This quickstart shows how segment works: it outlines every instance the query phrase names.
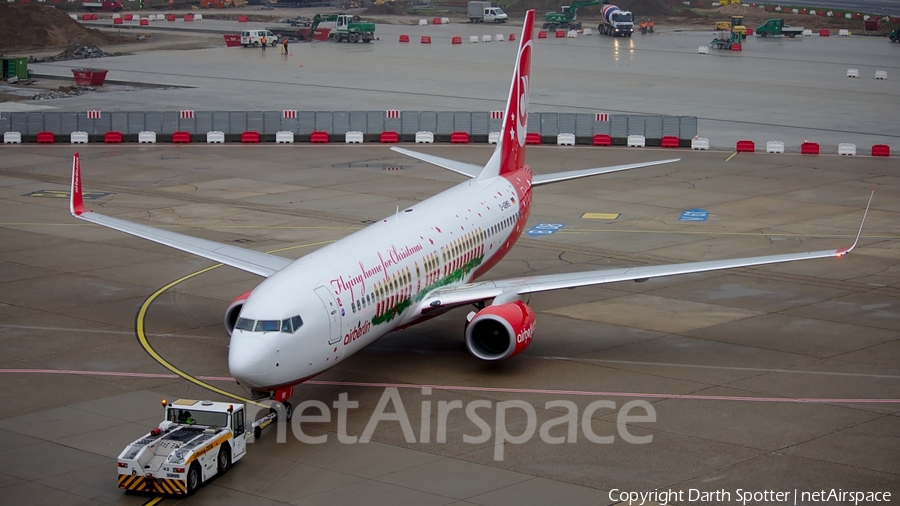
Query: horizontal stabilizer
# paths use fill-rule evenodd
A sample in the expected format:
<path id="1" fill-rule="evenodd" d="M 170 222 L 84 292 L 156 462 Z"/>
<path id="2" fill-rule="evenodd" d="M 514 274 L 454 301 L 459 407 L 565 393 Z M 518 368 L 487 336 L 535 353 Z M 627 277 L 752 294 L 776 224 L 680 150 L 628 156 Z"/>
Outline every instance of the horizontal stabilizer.
<path id="1" fill-rule="evenodd" d="M 534 175 L 532 179 L 532 185 L 536 186 L 591 176 L 616 172 L 638 168 L 675 162 L 680 161 L 680 158 L 629 164 L 571 171 L 548 174 Z"/>
<path id="2" fill-rule="evenodd" d="M 392 147 L 391 150 L 458 173 L 471 178 L 477 177 L 481 172 L 484 167 L 473 164 L 453 160 L 408 150 L 403 148 L 396 147 Z"/>

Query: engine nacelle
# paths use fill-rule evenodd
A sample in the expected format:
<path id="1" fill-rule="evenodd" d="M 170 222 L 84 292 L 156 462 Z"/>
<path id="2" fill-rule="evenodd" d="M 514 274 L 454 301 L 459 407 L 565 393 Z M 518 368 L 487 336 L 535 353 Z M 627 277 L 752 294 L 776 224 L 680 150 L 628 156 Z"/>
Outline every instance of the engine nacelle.
<path id="1" fill-rule="evenodd" d="M 516 355 L 525 350 L 532 340 L 536 320 L 534 312 L 528 305 L 521 301 L 515 301 L 508 303 L 489 306 L 478 312 L 467 325 L 465 335 L 467 348 L 471 354 L 483 360 L 495 361 L 505 359 Z"/>
<path id="2" fill-rule="evenodd" d="M 235 299 L 233 301 L 226 310 L 224 317 L 224 326 L 230 337 L 236 324 L 243 305 L 252 292 L 252 289 L 242 294 Z"/>

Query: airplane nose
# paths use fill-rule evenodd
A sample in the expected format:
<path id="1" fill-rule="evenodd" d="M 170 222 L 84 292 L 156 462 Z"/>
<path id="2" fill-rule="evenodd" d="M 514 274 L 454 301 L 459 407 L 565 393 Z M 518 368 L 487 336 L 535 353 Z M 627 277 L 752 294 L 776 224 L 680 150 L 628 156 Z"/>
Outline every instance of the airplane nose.
<path id="1" fill-rule="evenodd" d="M 230 371 L 233 377 L 243 385 L 250 387 L 263 387 L 268 385 L 272 360 L 272 353 L 270 347 L 262 338 L 250 335 L 242 331 L 235 331 L 231 338 L 228 358 Z"/>

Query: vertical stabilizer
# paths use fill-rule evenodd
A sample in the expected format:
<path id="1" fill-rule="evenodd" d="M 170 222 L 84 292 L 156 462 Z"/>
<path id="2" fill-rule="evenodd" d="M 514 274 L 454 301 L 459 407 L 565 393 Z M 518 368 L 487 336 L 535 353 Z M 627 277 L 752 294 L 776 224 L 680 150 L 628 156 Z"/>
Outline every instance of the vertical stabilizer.
<path id="1" fill-rule="evenodd" d="M 503 120 L 503 126 L 499 141 L 491 158 L 477 179 L 483 179 L 515 172 L 525 164 L 525 150 L 527 131 L 527 118 L 529 105 L 530 75 L 531 60 L 533 45 L 532 40 L 535 10 L 528 10 L 526 15 L 507 103 Z"/>

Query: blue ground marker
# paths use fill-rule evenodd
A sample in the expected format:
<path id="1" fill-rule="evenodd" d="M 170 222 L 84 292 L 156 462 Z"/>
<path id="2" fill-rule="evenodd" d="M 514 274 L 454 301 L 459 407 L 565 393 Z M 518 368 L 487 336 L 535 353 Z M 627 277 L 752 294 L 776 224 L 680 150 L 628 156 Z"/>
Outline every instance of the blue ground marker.
<path id="1" fill-rule="evenodd" d="M 565 224 L 540 223 L 534 226 L 525 233 L 530 237 L 534 237 L 541 236 L 550 235 L 565 227 Z"/>
<path id="2" fill-rule="evenodd" d="M 679 221 L 707 221 L 708 215 L 709 217 L 709 212 L 705 210 L 698 208 L 687 210 L 682 212 L 680 216 Z"/>

